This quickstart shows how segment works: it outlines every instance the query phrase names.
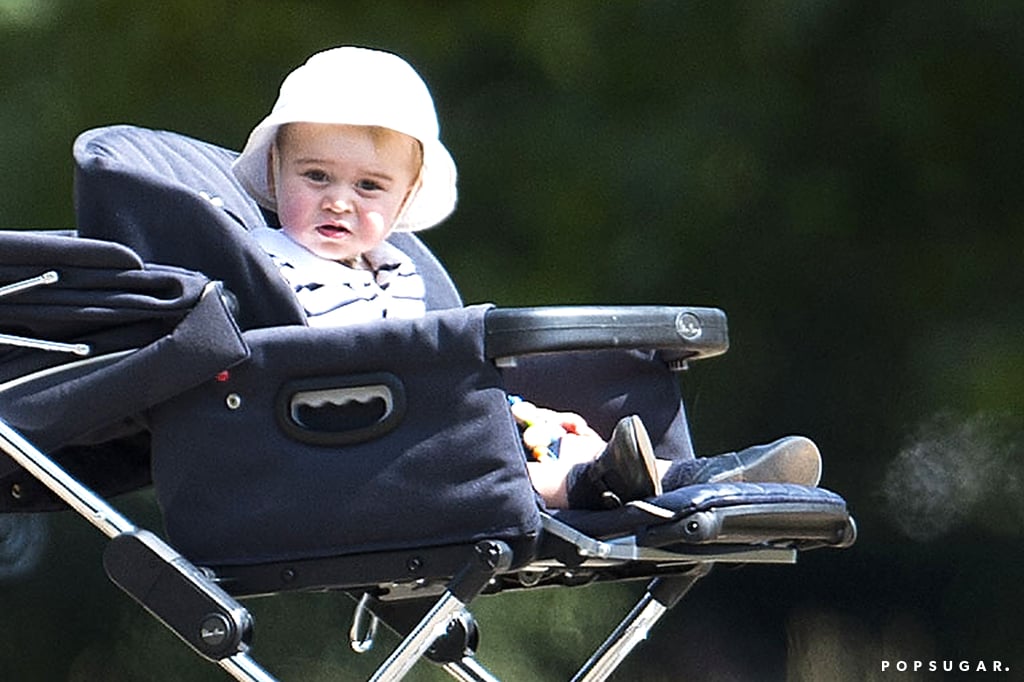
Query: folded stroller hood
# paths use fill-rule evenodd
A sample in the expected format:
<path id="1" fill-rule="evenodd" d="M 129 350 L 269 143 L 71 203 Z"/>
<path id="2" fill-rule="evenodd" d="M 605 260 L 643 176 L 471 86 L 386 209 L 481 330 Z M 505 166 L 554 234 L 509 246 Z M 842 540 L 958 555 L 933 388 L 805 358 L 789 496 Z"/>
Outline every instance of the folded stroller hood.
<path id="1" fill-rule="evenodd" d="M 0 297 L 0 334 L 24 339 L 84 345 L 85 356 L 6 344 L 0 345 L 0 416 L 47 451 L 73 443 L 97 443 L 139 430 L 130 423 L 144 410 L 199 383 L 245 358 L 248 353 L 217 286 L 201 275 L 176 268 L 142 264 L 130 251 L 118 245 L 61 235 L 0 233 L 0 287 L 55 272 L 56 281 Z M 9 473 L 16 467 L 7 459 L 0 460 L 0 477 Z"/>
<path id="2" fill-rule="evenodd" d="M 27 337 L 48 340 L 88 340 L 92 356 L 139 345 L 167 333 L 196 305 L 209 281 L 205 276 L 175 268 L 144 264 L 128 249 L 112 243 L 41 233 L 9 233 L 0 233 L 0 285 L 9 284 L 52 272 L 56 281 L 0 298 L 0 326 L 8 333 L 18 332 Z M 6 365 L 0 369 L 0 379 L 13 375 L 13 367 Z"/>

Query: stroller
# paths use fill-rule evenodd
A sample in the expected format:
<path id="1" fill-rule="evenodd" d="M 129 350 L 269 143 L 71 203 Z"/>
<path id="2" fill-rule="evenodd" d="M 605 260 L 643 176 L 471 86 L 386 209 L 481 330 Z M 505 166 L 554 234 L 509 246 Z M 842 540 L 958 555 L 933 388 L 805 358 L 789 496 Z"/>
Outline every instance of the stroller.
<path id="1" fill-rule="evenodd" d="M 274 680 L 250 655 L 254 624 L 244 598 L 300 590 L 345 592 L 356 601 L 351 640 L 356 651 L 368 649 L 381 622 L 402 639 L 371 679 L 400 679 L 421 659 L 431 660 L 458 680 L 495 680 L 476 657 L 480 634 L 468 608 L 480 595 L 621 581 L 648 580 L 643 597 L 578 671 L 575 680 L 606 680 L 656 623 L 715 564 L 794 563 L 800 550 L 851 546 L 857 533 L 844 499 L 831 491 L 790 484 L 718 483 L 689 486 L 607 511 L 545 509 L 530 485 L 518 432 L 506 400 L 511 392 L 553 408 L 576 411 L 604 434 L 625 414 L 640 414 L 662 459 L 694 457 L 676 374 L 689 363 L 726 352 L 728 337 L 724 312 L 706 307 L 628 306 L 511 308 L 463 304 L 443 267 L 414 235 L 396 233 L 390 240 L 413 258 L 427 283 L 427 316 L 335 329 L 310 329 L 292 293 L 247 231 L 275 221 L 246 195 L 230 173 L 233 152 L 179 134 L 117 125 L 86 132 L 75 142 L 77 231 L 47 233 L 0 232 L 0 450 L 0 514 L 72 508 L 109 537 L 102 560 L 109 578 L 201 655 L 238 680 Z M 164 536 L 133 525 L 107 499 L 152 484 L 162 513 Z"/>

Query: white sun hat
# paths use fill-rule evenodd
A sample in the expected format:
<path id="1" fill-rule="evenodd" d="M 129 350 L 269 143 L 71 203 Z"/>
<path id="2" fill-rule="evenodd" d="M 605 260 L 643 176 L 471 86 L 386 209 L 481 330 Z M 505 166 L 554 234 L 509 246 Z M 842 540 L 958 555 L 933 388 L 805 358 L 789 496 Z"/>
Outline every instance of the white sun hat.
<path id="1" fill-rule="evenodd" d="M 282 124 L 301 122 L 377 126 L 391 129 L 415 138 L 423 145 L 423 160 L 419 184 L 393 228 L 397 231 L 417 231 L 437 225 L 453 211 L 456 201 L 456 168 L 452 157 L 439 138 L 439 126 L 432 98 L 424 81 L 405 60 L 391 53 L 356 47 L 339 47 L 315 54 L 287 76 L 281 85 L 278 98 L 270 114 L 253 129 L 241 154 L 233 163 L 233 171 L 245 189 L 264 207 L 276 211 L 276 201 L 267 178 L 269 153 L 278 129 Z"/>

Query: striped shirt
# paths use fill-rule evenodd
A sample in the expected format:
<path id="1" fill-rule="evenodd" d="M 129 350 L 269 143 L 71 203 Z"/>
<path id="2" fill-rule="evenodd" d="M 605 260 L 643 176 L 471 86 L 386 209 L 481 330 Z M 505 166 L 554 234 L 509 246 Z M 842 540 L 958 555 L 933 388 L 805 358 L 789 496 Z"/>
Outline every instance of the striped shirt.
<path id="1" fill-rule="evenodd" d="M 296 295 L 306 314 L 309 325 L 315 327 L 333 327 L 391 318 L 415 318 L 425 314 L 425 285 L 410 258 L 391 244 L 385 242 L 363 255 L 371 270 L 361 270 L 317 256 L 289 238 L 283 231 L 269 228 L 256 228 L 252 233 L 256 241 L 269 255 Z"/>

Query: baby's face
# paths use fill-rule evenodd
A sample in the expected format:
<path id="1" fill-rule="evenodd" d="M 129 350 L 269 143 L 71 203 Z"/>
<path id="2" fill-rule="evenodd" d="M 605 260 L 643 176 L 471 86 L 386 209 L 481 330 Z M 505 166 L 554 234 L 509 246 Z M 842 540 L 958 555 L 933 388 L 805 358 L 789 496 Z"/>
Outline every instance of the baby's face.
<path id="1" fill-rule="evenodd" d="M 350 264 L 357 263 L 361 255 L 379 245 L 389 234 L 418 177 L 421 160 L 419 144 L 414 138 L 388 129 L 333 124 L 293 123 L 281 128 L 270 161 L 270 172 L 282 229 L 295 241 L 320 257 Z"/>

